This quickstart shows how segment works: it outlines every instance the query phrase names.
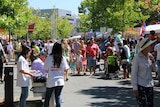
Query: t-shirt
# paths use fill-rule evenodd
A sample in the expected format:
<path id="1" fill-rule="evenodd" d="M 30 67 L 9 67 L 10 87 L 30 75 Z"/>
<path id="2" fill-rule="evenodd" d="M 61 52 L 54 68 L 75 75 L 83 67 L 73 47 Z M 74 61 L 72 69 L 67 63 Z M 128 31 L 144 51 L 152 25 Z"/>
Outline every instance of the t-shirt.
<path id="1" fill-rule="evenodd" d="M 150 35 L 150 40 L 154 40 L 157 39 L 157 35 Z"/>
<path id="2" fill-rule="evenodd" d="M 48 43 L 47 47 L 48 51 L 48 55 L 51 54 L 54 43 Z"/>
<path id="3" fill-rule="evenodd" d="M 16 42 L 16 50 L 19 51 L 21 50 L 21 42 Z"/>
<path id="4" fill-rule="evenodd" d="M 29 72 L 29 65 L 27 60 L 22 56 L 20 56 L 17 63 L 17 86 L 23 87 L 27 87 L 31 84 L 29 83 L 30 81 L 30 76 L 26 74 L 20 72 L 20 70 L 25 70 L 23 71 Z"/>
<path id="5" fill-rule="evenodd" d="M 13 49 L 13 45 L 12 44 L 8 44 L 7 46 L 7 50 L 10 54 L 11 53 Z"/>
<path id="6" fill-rule="evenodd" d="M 160 60 L 160 43 L 159 43 L 155 45 L 154 50 L 155 51 L 157 51 L 157 54 L 156 59 L 159 60 Z"/>
<path id="7" fill-rule="evenodd" d="M 78 47 L 81 45 L 79 44 L 81 43 L 77 42 L 73 44 L 74 48 L 74 53 L 78 54 Z"/>
<path id="8" fill-rule="evenodd" d="M 44 64 L 44 69 L 48 71 L 48 76 L 47 83 L 46 87 L 51 88 L 51 87 L 62 86 L 64 85 L 64 70 L 70 69 L 69 68 L 69 66 L 67 61 L 64 56 L 63 58 L 62 56 L 62 62 L 61 60 L 60 68 L 57 68 L 53 67 L 53 56 L 51 55 L 49 55 L 46 60 Z"/>
<path id="9" fill-rule="evenodd" d="M 126 45 L 124 45 L 125 52 L 128 60 L 129 58 L 130 60 L 131 55 L 130 52 L 130 48 Z"/>
<path id="10" fill-rule="evenodd" d="M 122 35 L 118 34 L 116 37 L 116 42 L 120 42 L 122 39 Z"/>
<path id="11" fill-rule="evenodd" d="M 38 59 L 35 59 L 32 63 L 31 69 L 34 70 L 38 70 L 44 75 L 46 75 L 46 70 L 44 68 L 44 63 L 40 58 L 36 58 Z"/>
<path id="12" fill-rule="evenodd" d="M 117 60 L 118 60 L 117 56 L 109 56 L 108 55 L 107 60 L 108 65 L 116 66 Z"/>
<path id="13" fill-rule="evenodd" d="M 92 44 L 87 45 L 86 49 L 87 53 L 88 56 L 95 57 L 97 56 L 97 52 L 99 51 L 99 48 L 97 44 L 94 43 Z"/>
<path id="14" fill-rule="evenodd" d="M 125 48 L 122 46 L 120 48 L 122 51 L 121 55 L 119 56 L 121 56 L 121 60 L 126 59 L 128 59 L 128 56 L 127 56 Z"/>

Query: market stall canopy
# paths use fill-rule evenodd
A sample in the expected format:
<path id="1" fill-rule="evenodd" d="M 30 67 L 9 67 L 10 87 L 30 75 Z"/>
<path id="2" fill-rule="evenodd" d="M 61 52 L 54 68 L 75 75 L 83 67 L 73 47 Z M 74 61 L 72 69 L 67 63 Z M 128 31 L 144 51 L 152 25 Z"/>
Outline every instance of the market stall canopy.
<path id="1" fill-rule="evenodd" d="M 146 29 L 145 34 L 150 34 L 150 31 L 154 30 L 156 33 L 160 33 L 160 24 L 156 24 L 154 25 L 150 25 L 146 26 Z"/>
<path id="2" fill-rule="evenodd" d="M 81 37 L 81 35 L 77 35 L 79 36 L 73 36 L 68 38 L 69 40 L 80 39 Z"/>
<path id="3" fill-rule="evenodd" d="M 140 35 L 140 27 L 136 28 L 129 28 L 124 31 L 124 37 L 126 38 L 130 37 L 129 38 L 133 37 L 131 38 L 135 38 Z"/>
<path id="4" fill-rule="evenodd" d="M 125 30 L 124 34 L 138 34 L 139 36 L 140 32 L 140 28 L 129 28 Z"/>

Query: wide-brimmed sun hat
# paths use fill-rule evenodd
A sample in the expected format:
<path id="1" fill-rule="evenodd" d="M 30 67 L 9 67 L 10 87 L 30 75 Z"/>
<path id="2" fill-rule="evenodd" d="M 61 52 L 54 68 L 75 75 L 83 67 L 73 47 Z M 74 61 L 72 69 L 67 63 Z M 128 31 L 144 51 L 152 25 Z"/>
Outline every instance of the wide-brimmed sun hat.
<path id="1" fill-rule="evenodd" d="M 146 38 L 142 39 L 139 43 L 140 49 L 140 53 L 142 51 L 149 46 L 155 42 L 157 41 L 155 40 L 150 40 L 149 38 Z"/>

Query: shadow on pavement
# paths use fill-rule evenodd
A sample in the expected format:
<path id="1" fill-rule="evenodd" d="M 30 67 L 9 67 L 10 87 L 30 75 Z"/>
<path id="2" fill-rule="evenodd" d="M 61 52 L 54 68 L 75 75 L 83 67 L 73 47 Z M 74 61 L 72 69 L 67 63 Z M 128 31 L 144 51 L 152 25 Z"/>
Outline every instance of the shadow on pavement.
<path id="1" fill-rule="evenodd" d="M 105 87 L 93 87 L 90 89 L 82 90 L 80 93 L 87 95 L 92 95 L 92 96 L 93 99 L 97 99 L 97 102 L 89 103 L 91 104 L 87 106 L 96 107 L 138 107 L 137 104 L 136 100 L 132 92 L 132 88 L 120 87 L 111 87 L 107 86 Z M 160 95 L 159 91 L 155 90 L 154 93 L 155 94 L 154 98 L 155 106 L 153 107 L 159 107 L 160 105 L 159 98 L 160 100 Z M 127 84 L 130 85 L 130 82 L 127 80 L 125 81 L 120 82 L 120 84 L 125 85 Z M 98 99 L 102 99 L 106 100 L 105 102 L 101 101 L 103 102 L 98 102 Z"/>
<path id="2" fill-rule="evenodd" d="M 83 90 L 80 92 L 86 95 L 90 95 L 94 96 L 92 98 L 98 99 L 101 98 L 106 99 L 106 102 L 95 102 L 90 104 L 91 107 L 136 107 L 137 103 L 136 105 L 136 101 L 132 93 L 132 89 L 131 88 L 115 87 L 110 87 L 106 86 L 108 87 L 94 87 L 90 89 L 86 90 Z"/>

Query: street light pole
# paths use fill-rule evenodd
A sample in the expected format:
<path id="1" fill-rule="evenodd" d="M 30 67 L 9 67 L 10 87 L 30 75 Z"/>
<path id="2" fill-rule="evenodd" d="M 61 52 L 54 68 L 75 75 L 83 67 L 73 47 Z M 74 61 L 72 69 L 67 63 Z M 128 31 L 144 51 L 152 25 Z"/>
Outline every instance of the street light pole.
<path id="1" fill-rule="evenodd" d="M 51 17 L 51 39 L 55 39 L 53 38 L 57 37 L 57 12 L 55 7 L 54 5 L 53 11 Z"/>

